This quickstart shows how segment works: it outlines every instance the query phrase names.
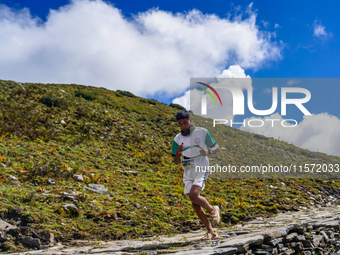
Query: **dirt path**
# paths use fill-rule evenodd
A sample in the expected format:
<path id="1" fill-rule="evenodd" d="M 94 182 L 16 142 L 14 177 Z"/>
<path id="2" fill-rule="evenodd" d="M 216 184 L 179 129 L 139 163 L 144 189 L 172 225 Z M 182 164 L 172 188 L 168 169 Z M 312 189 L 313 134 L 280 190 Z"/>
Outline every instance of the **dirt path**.
<path id="1" fill-rule="evenodd" d="M 205 248 L 218 244 L 213 242 L 201 242 L 200 239 L 205 232 L 201 230 L 188 233 L 171 236 L 162 236 L 138 240 L 132 240 L 105 242 L 74 241 L 72 247 L 63 245 L 59 243 L 44 250 L 39 250 L 13 254 L 17 254 L 77 254 L 135 254 L 139 252 L 142 254 L 167 254 Z M 226 228 L 220 228 L 218 231 L 221 236 L 228 236 L 232 231 L 233 235 L 241 236 L 251 232 L 255 232 L 261 230 L 267 230 L 272 228 L 286 226 L 291 224 L 309 222 L 317 222 L 321 220 L 325 220 L 340 219 L 340 205 L 334 207 L 312 208 L 305 209 L 297 212 L 291 212 L 281 213 L 272 218 L 258 218 L 241 225 L 237 225 Z M 191 252 L 185 252 L 189 254 Z"/>

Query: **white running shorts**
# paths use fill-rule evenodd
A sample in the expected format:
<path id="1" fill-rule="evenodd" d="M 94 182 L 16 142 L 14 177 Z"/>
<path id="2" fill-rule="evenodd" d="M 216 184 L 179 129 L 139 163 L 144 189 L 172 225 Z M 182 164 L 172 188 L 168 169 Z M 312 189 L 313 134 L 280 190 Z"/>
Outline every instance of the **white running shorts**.
<path id="1" fill-rule="evenodd" d="M 189 193 L 193 185 L 194 185 L 198 186 L 202 188 L 201 190 L 203 190 L 205 186 L 205 183 L 208 178 L 209 174 L 209 170 L 204 168 L 201 172 L 201 168 L 197 167 L 197 169 L 194 164 L 189 164 L 191 165 L 183 166 L 184 171 L 183 176 L 183 181 L 185 185 L 184 192 L 185 195 Z M 200 163 L 204 163 L 201 161 L 207 161 L 205 160 L 200 161 Z"/>

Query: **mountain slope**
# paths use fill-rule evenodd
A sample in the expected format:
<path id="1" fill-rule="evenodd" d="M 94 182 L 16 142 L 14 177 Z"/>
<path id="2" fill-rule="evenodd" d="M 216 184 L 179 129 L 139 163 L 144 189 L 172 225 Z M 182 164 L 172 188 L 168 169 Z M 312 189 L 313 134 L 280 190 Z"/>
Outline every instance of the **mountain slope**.
<path id="1" fill-rule="evenodd" d="M 183 197 L 183 191 L 181 167 L 174 165 L 170 154 L 173 137 L 180 131 L 174 117 L 178 109 L 176 105 L 172 107 L 154 100 L 137 97 L 126 91 L 112 91 L 102 88 L 74 85 L 16 83 L 11 81 L 0 81 L 0 219 L 18 224 L 19 230 L 8 233 L 14 238 L 1 244 L 1 250 L 19 250 L 24 248 L 19 239 L 24 235 L 34 236 L 34 231 L 46 245 L 42 237 L 52 232 L 58 241 L 66 241 L 72 239 L 117 239 L 143 237 L 159 234 L 191 231 L 201 227 L 187 197 Z M 224 225 L 244 220 L 247 215 L 264 216 L 283 210 L 297 209 L 301 206 L 322 205 L 328 202 L 330 195 L 337 196 L 339 191 L 339 179 L 279 179 L 274 175 L 264 178 L 231 178 L 227 175 L 215 174 L 208 180 L 204 194 L 212 203 L 222 207 Z M 335 164 L 340 162 L 339 157 L 330 156 L 301 149 L 283 142 L 227 127 L 211 128 L 209 121 L 193 115 L 193 123 L 208 128 L 224 150 L 212 158 L 212 164 L 223 160 L 232 165 L 287 164 L 323 163 Z"/>

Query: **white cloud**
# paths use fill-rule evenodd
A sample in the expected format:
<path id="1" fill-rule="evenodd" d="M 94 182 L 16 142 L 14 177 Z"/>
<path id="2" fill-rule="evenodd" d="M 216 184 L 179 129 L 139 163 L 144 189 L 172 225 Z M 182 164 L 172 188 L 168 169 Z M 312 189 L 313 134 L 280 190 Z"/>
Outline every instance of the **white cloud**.
<path id="1" fill-rule="evenodd" d="M 322 26 L 319 21 L 315 20 L 314 24 L 313 28 L 314 26 L 314 30 L 313 32 L 314 36 L 319 37 L 323 37 L 332 36 L 332 34 L 331 33 L 327 33 L 325 27 L 326 26 Z"/>
<path id="2" fill-rule="evenodd" d="M 212 82 L 208 85 L 212 85 L 215 88 L 219 86 L 223 86 L 222 81 L 223 83 L 223 78 L 246 78 L 250 78 L 250 76 L 245 74 L 245 71 L 238 65 L 232 65 L 227 69 L 223 70 L 221 74 L 217 77 L 222 79 L 216 80 L 212 78 Z M 172 103 L 178 104 L 183 106 L 188 110 L 192 110 L 196 114 L 200 115 L 200 105 L 190 105 L 190 97 L 195 98 L 201 98 L 201 92 L 195 89 L 193 90 L 188 90 L 181 96 L 173 99 Z M 225 108 L 224 110 L 230 119 L 231 112 L 230 109 L 232 109 L 232 99 L 230 94 L 222 93 L 218 93 L 222 96 L 222 100 L 225 104 Z M 243 89 L 245 89 L 252 85 L 248 81 L 248 79 L 244 80 L 238 80 L 237 85 Z M 228 79 L 230 83 L 233 79 Z M 218 91 L 220 89 L 215 89 Z M 206 79 L 201 79 L 204 80 Z"/>
<path id="3" fill-rule="evenodd" d="M 318 37 L 322 36 L 326 36 L 327 34 L 325 31 L 325 27 L 321 25 L 315 25 L 314 28 L 314 35 Z"/>
<path id="4" fill-rule="evenodd" d="M 264 28 L 268 28 L 269 24 L 269 22 L 262 20 L 261 21 L 262 23 Z"/>
<path id="5" fill-rule="evenodd" d="M 239 65 L 232 65 L 227 69 L 223 70 L 221 74 L 217 77 L 222 78 L 250 78 L 250 76 L 245 74 L 244 68 L 243 70 Z"/>
<path id="6" fill-rule="evenodd" d="M 45 22 L 31 17 L 28 10 L 14 11 L 3 5 L 0 6 L 0 78 L 26 82 L 63 83 L 73 83 L 106 87 L 110 89 L 124 89 L 139 95 L 153 95 L 157 93 L 166 93 L 169 97 L 182 94 L 187 90 L 189 77 L 216 77 L 226 65 L 238 64 L 244 68 L 259 68 L 266 61 L 281 59 L 280 45 L 271 41 L 271 33 L 259 30 L 256 24 L 256 14 L 248 9 L 248 18 L 231 20 L 193 10 L 186 13 L 174 13 L 153 9 L 128 19 L 121 14 L 120 10 L 101 0 L 74 0 L 70 4 L 56 10 L 51 11 Z"/>
<path id="7" fill-rule="evenodd" d="M 276 23 L 274 27 L 275 29 L 280 28 L 282 27 L 280 25 Z"/>
<path id="8" fill-rule="evenodd" d="M 240 129 L 251 132 L 260 134 L 282 140 L 308 150 L 321 152 L 332 155 L 340 156 L 340 119 L 334 116 L 325 113 L 308 116 L 304 116 L 304 119 L 295 127 L 282 127 L 280 123 L 283 119 L 281 115 L 276 113 L 270 116 L 262 118 L 266 124 L 262 127 L 258 128 L 253 128 L 248 126 L 239 128 Z M 279 121 L 267 121 L 264 119 L 276 119 Z M 255 118 L 246 119 L 246 124 L 249 120 Z M 283 124 L 287 126 L 287 123 Z"/>
<path id="9" fill-rule="evenodd" d="M 188 110 L 190 110 L 190 90 L 189 90 L 185 92 L 184 95 L 181 96 L 174 99 L 173 99 L 172 103 L 177 104 L 178 104 L 184 107 Z"/>

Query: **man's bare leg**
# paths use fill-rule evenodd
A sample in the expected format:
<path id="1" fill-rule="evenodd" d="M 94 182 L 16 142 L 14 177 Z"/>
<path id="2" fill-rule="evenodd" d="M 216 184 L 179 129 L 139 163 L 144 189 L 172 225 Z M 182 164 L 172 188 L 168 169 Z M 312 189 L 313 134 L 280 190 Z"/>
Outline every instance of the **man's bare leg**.
<path id="1" fill-rule="evenodd" d="M 210 204 L 204 197 L 200 195 L 201 187 L 197 186 L 198 185 L 193 185 L 189 193 L 189 197 L 192 202 L 193 203 L 198 205 L 204 208 L 210 213 L 214 210 L 212 206 Z"/>
<path id="2" fill-rule="evenodd" d="M 197 215 L 206 228 L 209 232 L 213 231 L 213 229 L 211 225 L 208 220 L 207 216 L 201 206 L 192 202 L 192 204 L 194 208 Z"/>

